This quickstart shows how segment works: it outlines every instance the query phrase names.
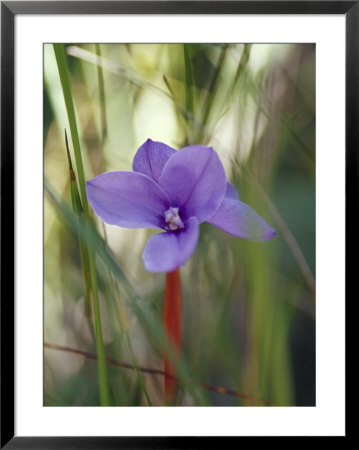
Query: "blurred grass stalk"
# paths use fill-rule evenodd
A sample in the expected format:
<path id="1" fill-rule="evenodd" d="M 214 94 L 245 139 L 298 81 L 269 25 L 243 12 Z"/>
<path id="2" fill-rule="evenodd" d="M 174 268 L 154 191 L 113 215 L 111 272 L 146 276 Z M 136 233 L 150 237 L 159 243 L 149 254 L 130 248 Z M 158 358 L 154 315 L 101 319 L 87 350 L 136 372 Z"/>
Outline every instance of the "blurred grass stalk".
<path id="1" fill-rule="evenodd" d="M 104 84 L 104 79 L 102 65 L 98 63 L 97 68 L 97 72 L 99 92 L 100 111 L 101 119 L 100 121 L 101 125 L 101 151 L 103 152 L 104 143 L 107 137 L 107 125 L 106 104 L 106 100 Z M 101 53 L 100 44 L 95 44 L 95 48 L 97 57 L 101 60 Z"/>
<path id="2" fill-rule="evenodd" d="M 53 44 L 55 54 L 68 117 L 74 150 L 77 172 L 77 177 L 79 185 L 86 228 L 86 241 L 88 245 L 87 250 L 89 264 L 95 320 L 95 327 L 96 347 L 98 359 L 98 370 L 100 398 L 102 406 L 110 406 L 110 400 L 108 380 L 103 341 L 100 312 L 96 273 L 94 253 L 90 236 L 91 223 L 90 218 L 87 198 L 85 188 L 85 180 L 81 154 L 79 136 L 77 126 L 68 70 L 65 49 L 63 44 Z"/>

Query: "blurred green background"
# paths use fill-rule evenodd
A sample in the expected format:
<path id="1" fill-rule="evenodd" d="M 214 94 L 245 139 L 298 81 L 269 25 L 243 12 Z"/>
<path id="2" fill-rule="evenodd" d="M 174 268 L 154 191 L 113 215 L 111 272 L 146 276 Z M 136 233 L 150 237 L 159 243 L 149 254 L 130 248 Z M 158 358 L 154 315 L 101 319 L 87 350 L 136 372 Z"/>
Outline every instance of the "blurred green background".
<path id="1" fill-rule="evenodd" d="M 276 405 L 315 405 L 315 46 L 310 44 L 76 44 L 64 46 L 86 180 L 105 171 L 131 170 L 133 155 L 146 138 L 161 141 L 177 149 L 189 144 L 211 145 L 218 152 L 230 180 L 239 190 L 241 200 L 251 205 L 279 234 L 267 243 L 255 243 L 235 238 L 208 224 L 202 224 L 199 244 L 190 261 L 181 269 L 184 307 L 183 327 L 184 339 L 183 358 L 178 368 L 181 377 L 222 387 L 253 397 L 249 400 L 212 391 L 191 383 L 181 384 L 177 405 L 192 406 L 263 406 L 262 398 Z M 77 172 L 67 112 L 53 46 L 47 43 L 44 51 L 44 342 L 97 354 L 92 328 L 93 313 L 86 308 L 86 270 L 82 267 L 80 244 L 94 252 L 105 356 L 135 366 L 162 369 L 162 341 L 161 308 L 165 275 L 146 272 L 142 263 L 142 250 L 153 230 L 133 230 L 105 225 L 91 213 L 95 237 L 87 239 L 72 206 L 69 168 L 64 129 L 68 135 L 72 165 Z M 101 404 L 96 361 L 68 352 L 44 347 L 44 404 L 51 406 L 92 406 Z M 163 405 L 163 377 L 107 364 L 110 404 L 118 406 Z"/>

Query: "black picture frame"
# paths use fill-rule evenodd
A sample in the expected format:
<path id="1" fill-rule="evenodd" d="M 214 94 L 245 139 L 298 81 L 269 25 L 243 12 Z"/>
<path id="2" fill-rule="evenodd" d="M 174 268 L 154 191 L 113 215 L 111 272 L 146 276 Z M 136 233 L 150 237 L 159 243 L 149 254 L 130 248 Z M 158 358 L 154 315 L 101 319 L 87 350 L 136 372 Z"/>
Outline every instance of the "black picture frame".
<path id="1" fill-rule="evenodd" d="M 206 448 L 210 445 L 236 445 L 237 437 L 56 437 L 36 437 L 14 436 L 15 409 L 14 404 L 14 304 L 15 297 L 14 286 L 15 277 L 14 270 L 14 181 L 14 88 L 15 16 L 21 14 L 207 14 L 330 14 L 345 15 L 346 25 L 346 299 L 349 292 L 354 292 L 354 272 L 357 264 L 349 264 L 357 238 L 354 229 L 356 222 L 349 220 L 349 205 L 358 205 L 358 178 L 359 130 L 359 1 L 165 1 L 56 1 L 52 2 L 40 1 L 1 1 L 1 217 L 1 380 L 1 437 L 0 448 L 13 449 L 73 449 L 78 448 L 89 449 L 104 448 L 109 449 L 124 448 Z"/>

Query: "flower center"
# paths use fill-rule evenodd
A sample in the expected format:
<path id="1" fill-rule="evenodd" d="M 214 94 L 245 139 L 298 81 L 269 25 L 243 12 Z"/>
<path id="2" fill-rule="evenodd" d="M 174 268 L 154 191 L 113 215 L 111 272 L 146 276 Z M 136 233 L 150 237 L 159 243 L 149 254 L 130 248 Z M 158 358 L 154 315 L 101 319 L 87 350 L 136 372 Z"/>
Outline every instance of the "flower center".
<path id="1" fill-rule="evenodd" d="M 181 219 L 178 213 L 179 209 L 178 207 L 170 207 L 169 209 L 164 212 L 165 223 L 169 224 L 164 227 L 166 228 L 164 229 L 173 231 L 175 230 L 184 228 L 184 224 Z"/>

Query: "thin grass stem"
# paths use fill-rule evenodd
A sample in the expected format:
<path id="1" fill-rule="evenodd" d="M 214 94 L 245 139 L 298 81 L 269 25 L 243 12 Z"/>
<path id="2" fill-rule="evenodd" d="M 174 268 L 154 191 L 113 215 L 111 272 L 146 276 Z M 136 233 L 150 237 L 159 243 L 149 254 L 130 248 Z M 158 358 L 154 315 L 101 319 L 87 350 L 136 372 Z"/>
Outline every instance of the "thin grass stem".
<path id="1" fill-rule="evenodd" d="M 194 108 L 192 90 L 193 83 L 192 74 L 192 66 L 190 54 L 190 49 L 189 44 L 183 44 L 184 56 L 184 69 L 185 73 L 186 95 L 186 110 L 191 118 L 194 114 Z M 190 143 L 192 143 L 192 126 L 194 125 L 187 120 L 187 137 Z"/>
<path id="2" fill-rule="evenodd" d="M 94 309 L 96 340 L 96 347 L 98 358 L 98 367 L 99 383 L 100 399 L 102 406 L 110 406 L 109 388 L 103 341 L 97 281 L 95 262 L 95 257 L 92 246 L 91 233 L 91 224 L 88 203 L 85 188 L 85 179 L 81 153 L 79 135 L 77 125 L 68 69 L 67 64 L 65 48 L 63 44 L 53 44 L 64 98 L 69 122 L 75 157 L 80 194 L 82 202 L 88 247 L 88 254 Z"/>
<path id="3" fill-rule="evenodd" d="M 315 302 L 315 294 L 316 290 L 315 285 L 315 281 L 314 277 L 301 249 L 286 223 L 277 209 L 264 190 L 260 184 L 252 174 L 247 170 L 247 173 L 264 199 L 283 236 L 284 239 L 292 253 L 304 278 L 309 289 L 312 294 L 313 299 Z"/>
<path id="4" fill-rule="evenodd" d="M 104 79 L 102 66 L 99 64 L 96 65 L 97 69 L 97 73 L 99 90 L 100 109 L 101 119 L 101 140 L 102 148 L 107 135 L 107 126 L 106 103 L 105 90 L 104 83 Z M 96 55 L 101 59 L 101 53 L 100 44 L 95 44 Z"/>

